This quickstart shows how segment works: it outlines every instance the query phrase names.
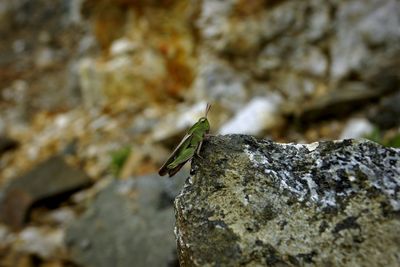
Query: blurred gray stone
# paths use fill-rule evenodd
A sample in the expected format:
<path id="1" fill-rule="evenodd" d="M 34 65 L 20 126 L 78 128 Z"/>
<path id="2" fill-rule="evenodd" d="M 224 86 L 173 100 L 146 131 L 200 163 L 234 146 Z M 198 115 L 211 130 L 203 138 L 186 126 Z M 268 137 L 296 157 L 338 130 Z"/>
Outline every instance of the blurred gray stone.
<path id="1" fill-rule="evenodd" d="M 388 96 L 382 99 L 378 105 L 370 112 L 369 117 L 373 123 L 374 123 L 382 129 L 388 129 L 393 127 L 400 126 L 400 92 L 396 93 Z"/>
<path id="2" fill-rule="evenodd" d="M 235 1 L 227 1 L 205 0 L 201 2 L 200 15 L 196 23 L 200 31 L 202 38 L 213 51 L 223 54 L 244 55 L 258 48 L 260 42 L 263 38 L 262 34 L 263 24 L 261 20 L 263 17 L 249 16 L 244 20 L 231 20 L 230 18 L 233 14 L 235 6 Z"/>
<path id="3" fill-rule="evenodd" d="M 35 59 L 35 67 L 44 69 L 45 68 L 49 68 L 53 66 L 57 63 L 59 63 L 60 59 L 59 52 L 55 50 L 48 47 L 44 47 L 37 52 Z"/>
<path id="4" fill-rule="evenodd" d="M 371 68 L 380 68 L 376 61 L 382 60 L 387 53 L 394 49 L 399 53 L 399 49 L 398 44 L 400 40 L 400 3 L 395 0 L 388 0 L 382 1 L 370 0 L 361 2 L 352 0 L 354 1 L 345 1 L 338 6 L 337 15 L 336 40 L 332 42 L 332 62 L 331 75 L 333 79 L 340 79 L 352 72 L 363 73 L 365 66 L 374 66 Z M 378 51 L 371 51 L 371 48 L 376 47 L 378 44 L 382 49 Z M 375 64 L 370 63 L 375 62 Z"/>
<path id="5" fill-rule="evenodd" d="M 44 219 L 47 223 L 64 226 L 68 225 L 73 222 L 76 218 L 77 216 L 73 209 L 70 207 L 61 207 L 61 208 L 51 211 L 44 216 Z"/>
<path id="6" fill-rule="evenodd" d="M 249 3 L 242 1 L 228 1 L 204 0 L 199 2 L 199 13 L 196 25 L 201 35 L 199 53 L 201 62 L 196 82 L 200 81 L 203 85 L 193 87 L 195 94 L 199 94 L 198 88 L 204 88 L 201 96 L 195 100 L 209 98 L 216 102 L 240 103 L 233 112 L 242 107 L 243 103 L 256 96 L 253 89 L 256 85 L 265 84 L 265 91 L 278 91 L 285 96 L 283 106 L 294 106 L 300 109 L 303 104 L 309 101 L 327 106 L 321 109 L 329 110 L 332 104 L 325 100 L 333 95 L 343 95 L 342 91 L 351 90 L 345 84 L 360 83 L 367 91 L 359 93 L 369 95 L 371 90 L 375 90 L 375 97 L 381 97 L 387 91 L 382 88 L 392 82 L 392 87 L 398 89 L 400 82 L 391 76 L 398 77 L 400 49 L 400 4 L 397 0 L 335 1 L 312 0 L 302 1 L 253 1 Z M 352 105 L 354 99 L 348 99 L 346 113 L 353 111 L 366 103 L 354 98 L 356 105 Z M 220 66 L 221 64 L 235 77 L 227 79 L 227 75 L 209 66 Z M 226 89 L 220 98 L 213 96 L 222 88 Z M 290 112 L 296 114 L 297 110 L 289 107 Z M 206 83 L 208 78 L 213 83 Z"/>
<path id="7" fill-rule="evenodd" d="M 244 134 L 260 135 L 265 131 L 277 126 L 280 121 L 279 109 L 282 99 L 279 95 L 274 95 L 272 94 L 267 97 L 257 97 L 251 100 L 243 109 L 239 110 L 235 116 L 229 121 L 220 128 L 219 133 L 222 134 L 229 134 L 233 133 Z"/>
<path id="8" fill-rule="evenodd" d="M 290 63 L 294 70 L 307 74 L 316 76 L 325 77 L 328 67 L 328 62 L 327 58 L 320 49 L 313 47 L 303 47 L 296 50 L 292 58 L 292 62 Z"/>
<path id="9" fill-rule="evenodd" d="M 309 144 L 281 144 L 244 135 L 212 136 L 203 144 L 202 158 L 194 158 L 192 165 L 192 175 L 175 201 L 176 217 L 176 233 L 181 266 L 398 266 L 400 255 L 400 218 L 400 150 L 381 146 L 373 142 L 350 140 L 321 142 Z"/>
<path id="10" fill-rule="evenodd" d="M 0 82 L 0 88 L 10 87 L 15 79 L 24 79 L 28 86 L 26 94 L 27 117 L 23 119 L 29 119 L 35 113 L 30 110 L 33 106 L 35 111 L 43 109 L 48 110 L 65 110 L 69 106 L 68 90 L 67 86 L 69 82 L 68 67 L 70 62 L 76 60 L 77 55 L 76 50 L 81 37 L 88 29 L 84 22 L 76 20 L 82 0 L 67 1 L 63 0 L 34 0 L 30 1 L 20 0 L 11 1 L 4 0 L 0 2 L 0 33 L 2 41 L 0 45 L 0 68 L 3 76 Z M 41 88 L 33 94 L 31 88 Z M 18 102 L 17 106 L 22 103 Z"/>
<path id="11" fill-rule="evenodd" d="M 326 1 L 322 0 L 314 0 L 310 2 L 310 6 L 308 10 L 308 22 L 305 28 L 305 35 L 307 40 L 314 42 L 322 39 L 329 31 L 333 25 L 330 22 L 332 10 L 332 6 L 328 5 Z"/>
<path id="12" fill-rule="evenodd" d="M 71 194 L 77 190 L 89 185 L 91 182 L 90 178 L 81 170 L 73 168 L 66 164 L 63 158 L 59 156 L 54 156 L 43 162 L 27 173 L 11 181 L 2 192 L 0 203 L 0 220 L 12 227 L 17 229 L 23 226 L 28 220 L 29 212 L 33 205 L 41 204 L 42 205 L 54 206 Z"/>
<path id="13" fill-rule="evenodd" d="M 371 122 L 364 118 L 353 118 L 348 121 L 345 126 L 340 136 L 340 139 L 360 138 L 364 137 L 369 134 L 374 130 L 374 127 Z"/>
<path id="14" fill-rule="evenodd" d="M 282 65 L 284 61 L 284 55 L 286 51 L 286 47 L 279 45 L 270 44 L 263 48 L 260 53 L 255 67 L 254 72 L 261 76 L 262 76 L 263 73 L 270 71 L 275 70 L 282 66 Z"/>
<path id="15" fill-rule="evenodd" d="M 284 35 L 286 31 L 290 30 L 291 27 L 293 27 L 296 20 L 297 12 L 303 11 L 300 5 L 294 1 L 285 1 L 287 2 L 277 3 L 278 7 L 268 9 L 268 7 L 265 7 L 265 13 L 263 13 L 264 17 L 263 29 L 262 34 L 264 39 L 268 40 L 268 41 L 278 37 Z"/>
<path id="16" fill-rule="evenodd" d="M 387 1 L 371 1 L 374 5 L 370 12 L 365 19 L 360 22 L 359 29 L 362 36 L 364 40 L 371 46 L 385 45 L 385 44 L 393 42 L 394 43 L 398 42 L 400 38 L 400 6 L 398 1 L 392 0 Z"/>
<path id="17" fill-rule="evenodd" d="M 65 233 L 63 229 L 54 229 L 34 227 L 27 227 L 19 233 L 16 237 L 16 241 L 14 244 L 14 249 L 19 252 L 36 255 L 43 259 L 48 259 L 61 258 L 65 252 L 64 237 Z"/>
<path id="18" fill-rule="evenodd" d="M 300 120 L 305 122 L 336 117 L 336 118 L 346 116 L 352 111 L 368 104 L 371 100 L 376 99 L 382 94 L 386 92 L 386 88 L 372 88 L 361 82 L 350 82 L 342 85 L 341 90 L 334 90 L 301 106 L 297 106 L 294 112 Z"/>
<path id="19" fill-rule="evenodd" d="M 208 101 L 211 103 L 217 102 L 231 111 L 236 111 L 243 106 L 247 99 L 246 82 L 246 78 L 240 73 L 236 71 L 231 67 L 224 63 L 211 58 L 209 59 L 202 59 L 199 67 L 199 71 L 193 86 L 193 90 L 194 96 L 197 101 Z"/>
<path id="20" fill-rule="evenodd" d="M 176 245 L 173 232 L 174 214 L 172 203 L 188 174 L 187 172 L 181 172 L 172 179 L 166 179 L 157 175 L 138 177 L 123 181 L 114 181 L 98 194 L 82 217 L 73 223 L 67 231 L 66 241 L 70 249 L 74 261 L 84 266 L 108 267 L 113 266 L 117 267 L 146 266 L 177 266 Z"/>

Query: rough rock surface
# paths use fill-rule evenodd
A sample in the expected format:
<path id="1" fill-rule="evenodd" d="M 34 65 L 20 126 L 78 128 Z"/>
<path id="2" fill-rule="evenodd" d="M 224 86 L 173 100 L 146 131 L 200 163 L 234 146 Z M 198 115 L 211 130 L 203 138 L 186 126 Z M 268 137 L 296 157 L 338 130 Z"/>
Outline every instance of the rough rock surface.
<path id="1" fill-rule="evenodd" d="M 112 266 L 120 267 L 143 266 L 177 266 L 176 245 L 173 232 L 174 219 L 173 200 L 187 175 L 184 171 L 172 179 L 165 179 L 157 175 L 140 177 L 123 181 L 114 181 L 98 194 L 96 198 L 84 215 L 69 227 L 66 237 L 66 241 L 75 262 L 83 266 L 107 267 Z"/>
<path id="2" fill-rule="evenodd" d="M 208 138 L 203 147 L 202 158 L 196 157 L 192 164 L 192 175 L 175 201 L 176 217 L 176 233 L 181 266 L 398 266 L 400 258 L 400 192 L 400 149 L 386 148 L 369 141 L 357 140 L 328 141 L 309 144 L 280 144 L 243 135 L 227 135 Z"/>

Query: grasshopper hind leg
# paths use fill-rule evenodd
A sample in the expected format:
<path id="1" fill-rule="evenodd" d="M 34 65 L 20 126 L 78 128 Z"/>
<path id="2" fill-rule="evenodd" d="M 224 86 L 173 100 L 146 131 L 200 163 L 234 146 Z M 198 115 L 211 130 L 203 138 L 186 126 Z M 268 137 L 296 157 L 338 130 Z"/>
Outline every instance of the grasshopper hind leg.
<path id="1" fill-rule="evenodd" d="M 169 170 L 170 169 L 173 169 L 179 165 L 184 163 L 186 162 L 193 157 L 194 154 L 196 149 L 192 147 L 190 147 L 181 152 L 180 155 L 171 163 L 167 166 Z"/>
<path id="2" fill-rule="evenodd" d="M 174 175 L 183 167 L 186 162 L 192 158 L 195 152 L 195 148 L 191 148 L 191 147 L 185 150 L 171 163 L 167 166 L 169 177 L 173 176 Z"/>

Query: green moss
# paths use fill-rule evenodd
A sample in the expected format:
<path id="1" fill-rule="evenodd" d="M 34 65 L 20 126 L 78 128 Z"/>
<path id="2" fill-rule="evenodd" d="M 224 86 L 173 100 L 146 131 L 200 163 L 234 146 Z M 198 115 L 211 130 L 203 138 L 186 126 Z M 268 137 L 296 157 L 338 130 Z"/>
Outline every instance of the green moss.
<path id="1" fill-rule="evenodd" d="M 400 133 L 395 134 L 397 135 L 391 136 L 385 136 L 385 134 L 377 127 L 375 127 L 373 131 L 370 133 L 364 136 L 365 138 L 380 144 L 387 147 L 400 147 Z"/>
<path id="2" fill-rule="evenodd" d="M 377 143 L 382 143 L 382 135 L 380 129 L 376 127 L 374 127 L 373 131 L 370 133 L 365 135 L 364 137 L 369 140 L 373 141 Z"/>
<path id="3" fill-rule="evenodd" d="M 128 146 L 126 146 L 112 152 L 111 153 L 111 159 L 110 168 L 112 172 L 115 176 L 119 176 L 121 170 L 129 156 L 131 152 L 131 148 Z"/>
<path id="4" fill-rule="evenodd" d="M 400 133 L 398 133 L 398 134 L 388 140 L 387 139 L 386 146 L 393 147 L 400 147 Z"/>

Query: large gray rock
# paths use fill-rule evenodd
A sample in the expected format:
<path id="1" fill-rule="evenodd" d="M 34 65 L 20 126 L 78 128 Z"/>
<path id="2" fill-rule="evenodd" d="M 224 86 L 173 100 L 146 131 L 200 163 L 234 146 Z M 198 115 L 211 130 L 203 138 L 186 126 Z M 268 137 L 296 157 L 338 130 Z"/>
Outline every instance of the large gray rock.
<path id="1" fill-rule="evenodd" d="M 31 209 L 35 206 L 57 206 L 64 200 L 73 193 L 91 184 L 91 180 L 82 170 L 71 167 L 65 161 L 63 157 L 59 156 L 53 156 L 38 165 L 30 171 L 23 175 L 14 179 L 1 191 L 0 200 L 0 221 L 15 229 L 23 227 L 28 221 Z"/>
<path id="2" fill-rule="evenodd" d="M 124 181 L 114 181 L 99 193 L 84 215 L 68 228 L 66 236 L 66 241 L 71 253 L 71 259 L 81 265 L 87 267 L 106 267 L 113 266 L 117 267 L 146 266 L 177 266 L 176 244 L 173 232 L 174 220 L 173 201 L 188 173 L 182 172 L 173 179 L 165 179 L 157 175 L 140 177 Z"/>
<path id="3" fill-rule="evenodd" d="M 280 144 L 243 135 L 228 135 L 209 138 L 204 144 L 201 157 L 195 157 L 192 166 L 192 175 L 175 201 L 176 217 L 176 233 L 181 266 L 398 266 L 400 257 L 400 149 L 386 148 L 370 141 L 358 140 L 328 141 L 304 145 L 298 144 Z"/>

